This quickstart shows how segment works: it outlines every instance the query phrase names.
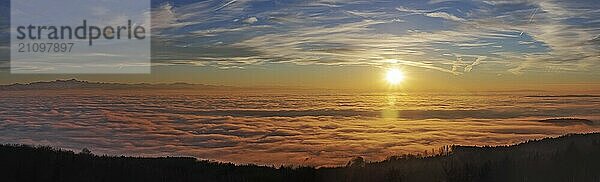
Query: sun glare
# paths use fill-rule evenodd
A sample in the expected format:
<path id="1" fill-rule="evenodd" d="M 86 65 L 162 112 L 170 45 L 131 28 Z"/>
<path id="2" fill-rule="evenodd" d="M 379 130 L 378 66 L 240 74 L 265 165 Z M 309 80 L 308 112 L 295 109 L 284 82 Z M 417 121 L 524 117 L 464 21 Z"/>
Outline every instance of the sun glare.
<path id="1" fill-rule="evenodd" d="M 394 68 L 388 70 L 386 75 L 386 79 L 388 83 L 394 85 L 398 84 L 403 81 L 405 77 L 404 78 L 404 74 L 401 70 Z"/>

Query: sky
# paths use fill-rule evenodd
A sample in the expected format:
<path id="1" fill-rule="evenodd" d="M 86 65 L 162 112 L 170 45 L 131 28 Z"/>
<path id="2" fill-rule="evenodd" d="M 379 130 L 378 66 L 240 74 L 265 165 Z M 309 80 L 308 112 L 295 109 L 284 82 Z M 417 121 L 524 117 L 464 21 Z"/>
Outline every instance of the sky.
<path id="1" fill-rule="evenodd" d="M 243 86 L 299 86 L 303 87 L 365 89 L 390 87 L 384 81 L 385 69 L 398 68 L 405 72 L 406 80 L 399 86 L 403 89 L 428 90 L 504 90 L 537 89 L 600 90 L 600 20 L 600 4 L 590 0 L 561 1 L 557 0 L 473 1 L 448 1 L 444 0 L 416 1 L 355 1 L 333 0 L 289 1 L 235 0 L 213 1 L 169 0 L 152 0 L 152 73 L 144 75 L 49 75 L 10 74 L 9 63 L 9 5 L 7 1 L 0 2 L 0 81 L 3 85 L 8 83 L 73 78 L 94 81 L 117 82 L 183 82 Z"/>

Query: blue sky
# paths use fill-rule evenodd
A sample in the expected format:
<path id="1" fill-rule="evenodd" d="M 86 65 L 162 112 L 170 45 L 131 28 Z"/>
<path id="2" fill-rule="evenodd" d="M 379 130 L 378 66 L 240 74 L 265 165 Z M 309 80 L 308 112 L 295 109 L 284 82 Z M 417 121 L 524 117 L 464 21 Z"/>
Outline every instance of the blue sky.
<path id="1" fill-rule="evenodd" d="M 383 66 L 391 59 L 407 65 L 418 65 L 462 75 L 466 71 L 450 68 L 455 64 L 464 68 L 478 58 L 493 66 L 491 71 L 519 74 L 526 70 L 553 69 L 568 71 L 584 71 L 596 68 L 598 60 L 598 46 L 600 5 L 591 1 L 308 1 L 214 1 L 192 2 L 154 2 L 155 11 L 153 22 L 159 33 L 157 37 L 164 47 L 181 47 L 192 51 L 178 49 L 174 51 L 158 52 L 155 56 L 172 63 L 174 58 L 190 64 L 213 65 L 223 67 L 242 67 L 248 64 L 291 62 L 299 64 L 362 64 Z"/>
<path id="2" fill-rule="evenodd" d="M 156 0 L 152 2 L 153 50 L 153 66 L 158 70 L 153 74 L 170 74 L 162 67 L 173 67 L 196 68 L 201 71 L 212 70 L 243 69 L 274 69 L 282 65 L 298 65 L 298 70 L 309 69 L 305 66 L 360 66 L 378 68 L 397 66 L 410 70 L 435 71 L 450 77 L 471 74 L 506 75 L 524 75 L 531 74 L 567 74 L 576 75 L 587 82 L 598 82 L 600 66 L 600 3 L 589 1 L 530 0 L 526 1 L 452 1 L 441 0 L 419 1 L 353 1 L 331 0 L 291 1 L 232 0 L 218 1 L 162 1 Z M 6 46 L 2 46 L 0 59 L 6 60 Z M 2 11 L 5 15 L 6 2 L 2 2 Z M 2 19 L 2 28 L 6 29 L 6 19 Z M 4 42 L 7 37 L 6 33 L 0 36 Z"/>

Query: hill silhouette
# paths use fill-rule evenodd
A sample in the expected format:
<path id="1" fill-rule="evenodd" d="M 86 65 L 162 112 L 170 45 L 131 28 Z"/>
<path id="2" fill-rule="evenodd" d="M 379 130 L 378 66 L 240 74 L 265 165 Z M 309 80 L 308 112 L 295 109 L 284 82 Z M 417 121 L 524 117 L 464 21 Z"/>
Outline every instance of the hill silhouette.
<path id="1" fill-rule="evenodd" d="M 148 83 L 137 83 L 133 84 L 121 83 L 114 83 L 96 82 L 84 81 L 73 79 L 66 80 L 62 80 L 46 81 L 27 83 L 18 83 L 7 85 L 0 85 L 0 91 L 10 91 L 33 90 L 50 90 L 73 89 L 237 89 L 234 87 L 229 86 L 213 85 L 200 84 L 180 83 L 158 83 L 154 84 Z"/>
<path id="2" fill-rule="evenodd" d="M 100 181 L 167 181 L 171 182 L 180 181 L 379 181 L 417 181 L 421 182 L 436 181 L 460 182 L 479 181 L 526 181 L 530 182 L 541 181 L 547 182 L 556 181 L 600 181 L 600 133 L 589 134 L 574 134 L 525 142 L 517 145 L 492 147 L 454 146 L 443 147 L 433 155 L 428 156 L 412 155 L 394 156 L 380 162 L 367 162 L 361 157 L 354 158 L 344 167 L 319 168 L 307 167 L 274 167 L 213 162 L 186 157 L 165 157 L 155 158 L 104 156 L 96 156 L 86 149 L 79 153 L 44 146 L 36 147 L 24 145 L 0 145 L 0 181 L 11 182 L 58 181 L 62 182 L 79 181 L 93 182 Z"/>

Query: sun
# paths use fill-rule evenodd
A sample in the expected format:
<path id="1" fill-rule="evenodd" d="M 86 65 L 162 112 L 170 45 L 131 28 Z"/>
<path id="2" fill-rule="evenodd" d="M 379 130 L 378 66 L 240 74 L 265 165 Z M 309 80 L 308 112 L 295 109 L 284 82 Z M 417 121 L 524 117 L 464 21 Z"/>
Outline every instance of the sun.
<path id="1" fill-rule="evenodd" d="M 396 85 L 402 82 L 405 78 L 404 73 L 400 70 L 396 68 L 392 68 L 388 70 L 386 74 L 386 79 L 388 83 L 392 85 Z"/>

